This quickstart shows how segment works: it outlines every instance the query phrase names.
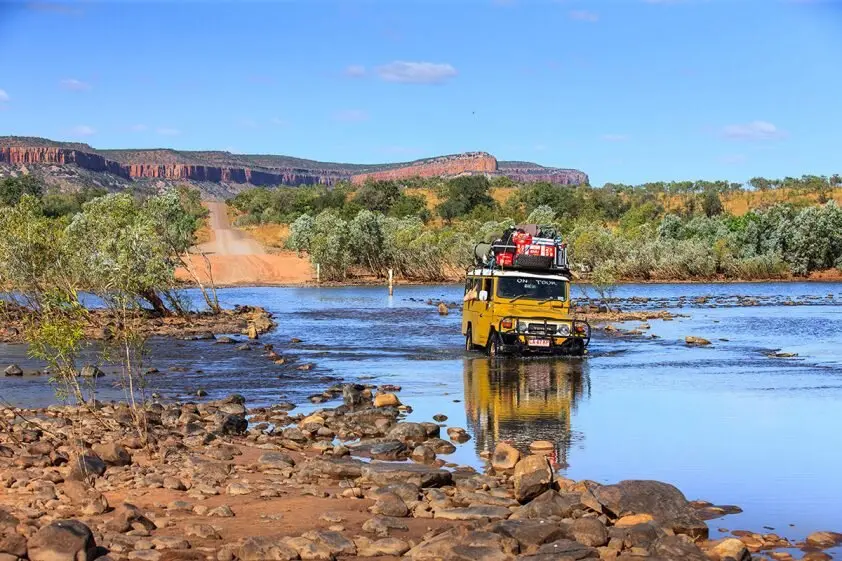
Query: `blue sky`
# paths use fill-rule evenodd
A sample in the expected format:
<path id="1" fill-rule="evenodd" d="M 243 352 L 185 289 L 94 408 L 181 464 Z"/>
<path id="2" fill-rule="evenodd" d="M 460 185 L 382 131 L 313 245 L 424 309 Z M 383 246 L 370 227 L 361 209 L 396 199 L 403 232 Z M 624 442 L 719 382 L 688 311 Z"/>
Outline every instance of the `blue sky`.
<path id="1" fill-rule="evenodd" d="M 745 180 L 756 175 L 771 177 L 842 172 L 842 2 L 814 0 L 518 0 L 402 1 L 299 0 L 282 2 L 227 3 L 219 2 L 37 2 L 0 4 L 0 133 L 82 141 L 99 148 L 164 147 L 283 154 L 328 161 L 364 163 L 404 160 L 483 149 L 499 157 L 584 170 L 593 183 L 691 179 Z"/>

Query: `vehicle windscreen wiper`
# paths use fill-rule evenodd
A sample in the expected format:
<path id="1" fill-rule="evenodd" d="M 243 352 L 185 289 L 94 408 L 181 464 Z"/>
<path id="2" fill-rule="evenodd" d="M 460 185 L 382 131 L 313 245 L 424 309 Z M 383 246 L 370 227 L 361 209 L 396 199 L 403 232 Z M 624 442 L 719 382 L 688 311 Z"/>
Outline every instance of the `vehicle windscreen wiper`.
<path id="1" fill-rule="evenodd" d="M 527 294 L 520 294 L 516 296 L 512 298 L 511 298 L 510 302 L 513 302 L 519 299 L 520 298 L 524 297 Z"/>
<path id="2" fill-rule="evenodd" d="M 542 304 L 547 302 L 556 300 L 556 297 L 551 297 L 539 301 L 538 304 Z"/>

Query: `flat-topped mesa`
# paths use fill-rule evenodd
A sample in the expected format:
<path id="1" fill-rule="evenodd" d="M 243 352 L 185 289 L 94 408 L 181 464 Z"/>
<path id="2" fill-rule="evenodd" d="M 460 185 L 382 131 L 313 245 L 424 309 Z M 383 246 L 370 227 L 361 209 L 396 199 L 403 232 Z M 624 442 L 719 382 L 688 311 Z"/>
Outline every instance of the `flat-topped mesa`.
<path id="1" fill-rule="evenodd" d="M 495 157 L 485 152 L 470 152 L 461 154 L 444 156 L 415 162 L 411 162 L 404 166 L 386 170 L 369 173 L 357 174 L 352 177 L 352 183 L 361 184 L 368 180 L 394 180 L 407 179 L 413 177 L 440 177 L 453 176 L 468 173 L 492 173 L 497 171 L 497 161 Z"/>
<path id="2" fill-rule="evenodd" d="M 496 174 L 505 176 L 517 182 L 524 183 L 545 182 L 562 185 L 577 185 L 590 183 L 588 175 L 581 171 L 573 169 L 552 168 L 546 167 L 512 168 L 501 168 Z"/>
<path id="3" fill-rule="evenodd" d="M 348 178 L 348 174 L 333 170 L 314 170 L 290 168 L 280 168 L 268 170 L 255 169 L 244 167 L 226 167 L 173 163 L 162 164 L 156 163 L 121 163 L 97 153 L 74 149 L 44 146 L 9 146 L 0 148 L 0 162 L 15 165 L 47 164 L 60 165 L 74 164 L 89 171 L 110 173 L 125 179 L 151 179 L 184 180 L 200 182 L 250 184 L 260 186 L 316 184 L 331 185 L 341 180 Z"/>

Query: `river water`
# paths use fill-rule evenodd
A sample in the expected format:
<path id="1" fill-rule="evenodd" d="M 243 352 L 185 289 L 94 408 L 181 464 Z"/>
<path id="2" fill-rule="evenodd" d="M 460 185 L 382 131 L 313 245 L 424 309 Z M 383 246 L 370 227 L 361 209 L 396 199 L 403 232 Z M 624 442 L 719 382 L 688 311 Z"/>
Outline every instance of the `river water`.
<path id="1" fill-rule="evenodd" d="M 448 416 L 447 424 L 466 427 L 473 437 L 447 459 L 480 467 L 478 452 L 493 449 L 496 440 L 508 438 L 524 448 L 534 439 L 556 442 L 556 460 L 568 477 L 606 482 L 635 478 L 654 479 L 675 483 L 689 498 L 742 506 L 744 513 L 711 523 L 712 528 L 764 530 L 764 526 L 793 539 L 815 530 L 842 530 L 842 319 L 842 283 L 749 283 L 745 284 L 631 284 L 618 286 L 613 295 L 622 309 L 663 308 L 682 315 L 672 321 L 652 320 L 643 335 L 627 336 L 596 331 L 587 359 L 488 360 L 478 353 L 464 353 L 458 309 L 443 318 L 426 300 L 460 301 L 461 286 L 398 287 L 391 298 L 383 287 L 308 288 L 239 288 L 220 291 L 224 305 L 259 304 L 274 312 L 280 328 L 261 339 L 295 360 L 289 365 L 276 365 L 261 356 L 259 350 L 238 351 L 231 345 L 216 345 L 206 341 L 152 341 L 149 362 L 162 372 L 150 377 L 150 390 L 171 398 L 186 399 L 201 387 L 213 398 L 238 391 L 253 405 L 289 400 L 314 408 L 305 398 L 341 380 L 402 385 L 401 399 L 414 408 L 409 420 L 428 420 L 438 412 Z M 0 398 L 19 405 L 43 405 L 55 400 L 43 376 L 0 379 Z M 37 369 L 21 346 L 0 345 L 0 368 L 15 361 L 28 370 Z M 687 334 L 712 340 L 710 347 L 689 347 L 682 342 Z M 98 381 L 103 397 L 120 397 L 107 376 Z M 798 353 L 794 358 L 770 358 L 773 352 Z M 314 364 L 309 372 L 296 369 L 302 363 Z M 622 328 L 636 328 L 641 322 L 630 322 Z"/>

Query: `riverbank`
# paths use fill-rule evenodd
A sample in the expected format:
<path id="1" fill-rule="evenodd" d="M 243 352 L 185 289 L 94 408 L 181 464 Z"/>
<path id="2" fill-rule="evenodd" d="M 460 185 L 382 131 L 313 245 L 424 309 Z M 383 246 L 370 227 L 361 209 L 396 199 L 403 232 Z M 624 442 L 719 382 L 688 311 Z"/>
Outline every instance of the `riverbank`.
<path id="1" fill-rule="evenodd" d="M 94 415 L 74 407 L 3 411 L 3 445 L 0 449 L 0 500 L 3 504 L 1 552 L 34 560 L 51 559 L 45 552 L 59 550 L 69 559 L 80 551 L 108 553 L 107 559 L 171 560 L 390 559 L 529 559 L 535 561 L 588 558 L 698 560 L 749 559 L 749 552 L 801 547 L 810 559 L 828 559 L 820 550 L 840 542 L 842 534 L 815 533 L 795 544 L 769 533 L 733 532 L 734 537 L 710 541 L 706 521 L 740 509 L 689 500 L 674 486 L 654 481 L 625 481 L 609 486 L 557 476 L 545 442 L 535 442 L 527 452 L 500 442 L 482 472 L 447 462 L 447 456 L 469 438 L 463 428 L 448 425 L 442 415 L 421 424 L 402 420 L 409 408 L 394 394 L 355 384 L 328 388 L 326 394 L 343 396 L 342 406 L 296 415 L 291 403 L 251 409 L 236 394 L 215 402 L 151 404 L 146 408 L 151 447 L 140 447 L 125 406 L 104 404 Z"/>
<path id="2" fill-rule="evenodd" d="M 224 334 L 239 334 L 248 335 L 251 329 L 255 336 L 268 332 L 276 326 L 271 314 L 266 309 L 255 306 L 236 306 L 230 309 L 223 309 L 217 314 L 206 312 L 192 312 L 162 316 L 150 312 L 140 313 L 136 316 L 141 335 L 148 337 L 168 337 L 182 339 L 192 339 L 211 338 L 215 335 Z M 0 320 L 2 324 L 0 331 L 0 343 L 25 343 L 24 325 L 27 309 L 5 301 L 0 309 Z M 85 338 L 92 341 L 109 339 L 113 334 L 117 320 L 108 310 L 92 309 L 86 312 L 86 323 L 84 327 Z"/>

